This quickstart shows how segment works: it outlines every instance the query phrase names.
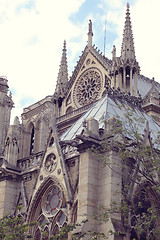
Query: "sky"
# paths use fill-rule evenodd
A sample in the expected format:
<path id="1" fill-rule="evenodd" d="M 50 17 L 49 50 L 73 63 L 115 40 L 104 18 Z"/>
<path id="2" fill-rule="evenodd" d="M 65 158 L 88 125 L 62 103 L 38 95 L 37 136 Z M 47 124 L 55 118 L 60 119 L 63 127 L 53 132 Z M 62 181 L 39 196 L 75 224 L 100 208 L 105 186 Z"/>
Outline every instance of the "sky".
<path id="1" fill-rule="evenodd" d="M 12 112 L 11 124 L 16 115 L 20 117 L 24 107 L 26 107 L 40 100 L 46 96 L 54 93 L 58 74 L 64 39 L 67 43 L 67 55 L 69 74 L 70 77 L 75 66 L 87 43 L 88 24 L 90 19 L 92 20 L 93 32 L 93 42 L 104 54 L 104 34 L 106 26 L 105 56 L 111 58 L 112 45 L 116 45 L 118 57 L 120 55 L 127 1 L 121 0 L 47 0 L 0 0 L 0 76 L 6 76 L 15 106 Z M 160 10 L 160 0 L 128 0 L 130 5 L 130 9 L 135 48 L 136 57 L 141 69 L 141 74 L 150 78 L 154 77 L 156 81 L 160 82 L 160 66 L 159 62 L 160 50 L 160 29 L 159 25 L 160 19 L 159 8 Z"/>

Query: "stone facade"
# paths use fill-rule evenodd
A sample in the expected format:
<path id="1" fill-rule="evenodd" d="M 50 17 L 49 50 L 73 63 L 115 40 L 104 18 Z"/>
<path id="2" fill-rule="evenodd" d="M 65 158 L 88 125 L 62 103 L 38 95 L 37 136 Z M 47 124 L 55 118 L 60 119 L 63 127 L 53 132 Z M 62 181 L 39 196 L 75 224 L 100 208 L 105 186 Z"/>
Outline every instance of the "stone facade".
<path id="1" fill-rule="evenodd" d="M 101 127 L 100 121 L 95 119 L 96 113 L 102 109 L 102 104 L 96 105 L 96 103 L 107 95 L 106 101 L 120 101 L 124 104 L 130 104 L 132 108 L 144 110 L 159 123 L 160 121 L 160 107 L 159 100 L 160 84 L 155 81 L 140 75 L 140 69 L 135 55 L 129 8 L 127 3 L 127 8 L 122 45 L 121 56 L 117 58 L 115 45 L 113 48 L 111 60 L 102 55 L 92 43 L 93 32 L 92 31 L 92 21 L 89 22 L 88 43 L 83 52 L 73 72 L 72 76 L 68 80 L 66 41 L 64 44 L 55 93 L 24 109 L 22 115 L 22 124 L 16 116 L 13 126 L 9 125 L 10 119 L 10 113 L 13 106 L 12 96 L 8 94 L 8 84 L 6 78 L 0 78 L 0 200 L 0 217 L 9 212 L 16 213 L 18 205 L 22 205 L 21 213 L 28 222 L 35 220 L 39 224 L 32 229 L 32 234 L 35 235 L 36 239 L 40 239 L 41 231 L 45 229 L 49 234 L 53 234 L 68 222 L 69 223 L 81 222 L 86 215 L 89 221 L 76 231 L 85 231 L 89 229 L 103 232 L 108 236 L 110 240 L 131 240 L 129 230 L 124 227 L 121 214 L 117 213 L 112 214 L 108 222 L 99 226 L 93 216 L 99 205 L 110 206 L 113 201 L 121 202 L 121 191 L 123 182 L 121 160 L 114 149 L 107 155 L 114 168 L 103 167 L 97 157 L 87 150 L 92 146 L 99 144 L 105 127 Z M 108 235 L 109 230 L 122 232 L 119 236 L 115 235 Z M 108 102 L 108 106 L 112 108 L 112 104 Z M 86 119 L 81 120 L 85 114 Z M 114 193 L 119 192 L 118 196 Z M 103 115 L 103 111 L 99 114 Z"/>

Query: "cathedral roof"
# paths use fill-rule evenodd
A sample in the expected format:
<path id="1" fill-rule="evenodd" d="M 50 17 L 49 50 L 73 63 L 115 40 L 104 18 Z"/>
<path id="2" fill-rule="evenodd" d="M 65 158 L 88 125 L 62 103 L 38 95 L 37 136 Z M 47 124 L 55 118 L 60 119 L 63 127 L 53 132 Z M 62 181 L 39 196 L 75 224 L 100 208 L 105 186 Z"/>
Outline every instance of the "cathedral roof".
<path id="1" fill-rule="evenodd" d="M 94 104 L 85 114 L 66 131 L 60 138 L 60 140 L 64 141 L 65 140 L 73 140 L 76 136 L 77 135 L 81 134 L 83 129 L 83 122 L 87 119 L 93 118 L 97 120 L 99 123 L 99 128 L 100 128 L 104 129 L 105 125 L 104 121 L 106 121 L 111 118 L 118 116 L 121 121 L 126 124 L 126 118 L 125 114 L 127 114 L 128 108 L 130 108 L 133 114 L 133 119 L 137 125 L 138 129 L 138 131 L 142 136 L 144 133 L 145 128 L 148 122 L 149 126 L 149 128 L 151 135 L 152 140 L 153 139 L 157 139 L 157 135 L 160 130 L 160 126 L 147 114 L 140 107 L 132 105 L 132 104 L 126 101 L 124 101 L 112 96 L 106 95 Z M 140 120 L 137 119 L 143 119 L 143 122 Z"/>
<path id="2" fill-rule="evenodd" d="M 153 83 L 152 84 L 153 80 L 146 77 L 142 75 L 139 75 L 137 81 L 138 86 L 137 87 L 138 90 L 141 95 L 142 99 L 150 92 L 148 91 L 151 91 Z M 155 88 L 158 89 L 156 90 L 160 92 L 160 85 L 159 83 L 155 81 Z"/>

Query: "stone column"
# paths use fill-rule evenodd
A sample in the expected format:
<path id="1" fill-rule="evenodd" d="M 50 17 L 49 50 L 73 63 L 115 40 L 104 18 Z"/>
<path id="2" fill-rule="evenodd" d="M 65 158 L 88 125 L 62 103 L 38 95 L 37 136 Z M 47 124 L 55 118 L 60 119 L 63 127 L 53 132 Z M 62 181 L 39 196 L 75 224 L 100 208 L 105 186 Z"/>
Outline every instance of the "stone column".
<path id="1" fill-rule="evenodd" d="M 133 88 L 132 84 L 133 72 L 131 67 L 130 72 L 130 90 L 131 96 L 133 93 Z"/>
<path id="2" fill-rule="evenodd" d="M 137 96 L 137 79 L 138 75 L 136 71 L 135 70 L 134 77 L 134 84 L 135 96 Z"/>
<path id="3" fill-rule="evenodd" d="M 81 223 L 86 217 L 87 215 L 87 218 L 88 222 L 84 224 L 80 230 L 81 231 L 87 232 L 89 230 L 96 231 L 96 222 L 93 218 L 93 216 L 97 209 L 98 187 L 98 177 L 99 173 L 98 166 L 98 161 L 86 148 L 86 151 L 81 152 L 80 156 L 79 177 L 79 183 L 78 204 L 78 215 L 77 222 Z M 87 236 L 83 238 L 83 240 L 88 240 Z M 84 145 L 87 147 L 87 144 Z"/>
<path id="4" fill-rule="evenodd" d="M 116 90 L 116 74 L 114 72 L 114 87 Z"/>
<path id="5" fill-rule="evenodd" d="M 117 74 L 116 77 L 116 90 L 119 86 L 119 74 Z"/>
<path id="6" fill-rule="evenodd" d="M 123 90 L 122 81 L 122 75 L 120 71 L 119 72 L 119 85 L 121 90 Z"/>
<path id="7" fill-rule="evenodd" d="M 123 68 L 123 80 L 124 90 L 126 93 L 126 70 L 127 69 Z"/>

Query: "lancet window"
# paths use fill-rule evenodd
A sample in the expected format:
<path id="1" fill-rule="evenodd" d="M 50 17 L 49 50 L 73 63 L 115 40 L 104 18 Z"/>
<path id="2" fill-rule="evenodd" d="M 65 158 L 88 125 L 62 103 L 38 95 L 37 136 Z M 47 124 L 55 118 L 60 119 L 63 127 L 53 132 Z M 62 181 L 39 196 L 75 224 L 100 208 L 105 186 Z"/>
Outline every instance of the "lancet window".
<path id="1" fill-rule="evenodd" d="M 30 147 L 30 154 L 32 154 L 34 149 L 35 133 L 34 129 L 34 125 L 32 128 L 31 134 Z"/>

